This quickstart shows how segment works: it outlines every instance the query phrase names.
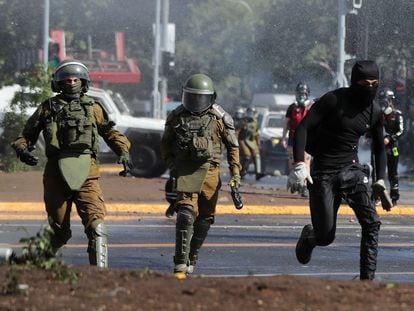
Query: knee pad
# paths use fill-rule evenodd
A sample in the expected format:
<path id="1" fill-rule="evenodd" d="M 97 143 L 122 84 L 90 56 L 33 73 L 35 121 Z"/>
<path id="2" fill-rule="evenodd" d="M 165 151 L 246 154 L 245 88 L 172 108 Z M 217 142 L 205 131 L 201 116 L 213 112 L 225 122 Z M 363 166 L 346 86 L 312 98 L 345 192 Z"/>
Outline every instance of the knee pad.
<path id="1" fill-rule="evenodd" d="M 179 206 L 177 216 L 177 222 L 176 224 L 178 228 L 188 228 L 188 227 L 193 225 L 195 220 L 194 213 L 190 208 L 191 207 L 183 206 Z"/>
<path id="2" fill-rule="evenodd" d="M 104 223 L 102 221 L 96 224 L 92 223 L 92 225 L 86 230 L 86 234 L 87 234 L 89 240 L 95 239 L 99 237 L 106 237 L 108 236 L 107 229 Z"/>

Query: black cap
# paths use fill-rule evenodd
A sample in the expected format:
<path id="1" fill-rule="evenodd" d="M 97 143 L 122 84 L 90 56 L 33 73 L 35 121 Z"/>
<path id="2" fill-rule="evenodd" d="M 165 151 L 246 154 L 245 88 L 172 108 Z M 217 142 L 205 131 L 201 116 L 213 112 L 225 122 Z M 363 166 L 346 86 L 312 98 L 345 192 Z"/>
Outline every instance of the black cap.
<path id="1" fill-rule="evenodd" d="M 360 60 L 355 63 L 352 69 L 351 78 L 351 85 L 356 83 L 357 81 L 362 80 L 368 79 L 369 80 L 378 80 L 379 78 L 379 70 L 377 65 L 374 61 L 368 60 Z"/>

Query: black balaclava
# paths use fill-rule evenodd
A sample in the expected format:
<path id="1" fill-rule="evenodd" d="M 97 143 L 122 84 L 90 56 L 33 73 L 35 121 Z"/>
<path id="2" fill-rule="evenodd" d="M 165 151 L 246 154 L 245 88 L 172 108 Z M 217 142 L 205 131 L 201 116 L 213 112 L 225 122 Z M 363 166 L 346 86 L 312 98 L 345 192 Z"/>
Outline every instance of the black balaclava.
<path id="1" fill-rule="evenodd" d="M 365 80 L 379 80 L 379 71 L 378 67 L 374 61 L 366 60 L 362 60 L 356 62 L 353 67 L 351 75 L 351 84 L 350 88 L 353 96 L 357 102 L 362 104 L 364 106 L 369 106 L 372 102 L 375 96 L 379 85 L 373 86 L 367 86 L 359 85 L 356 81 Z"/>
<path id="2" fill-rule="evenodd" d="M 61 83 L 62 95 L 68 99 L 76 99 L 80 98 L 82 90 L 82 82 L 79 78 L 79 81 L 76 83 L 72 84 L 68 84 L 63 81 L 59 82 Z"/>

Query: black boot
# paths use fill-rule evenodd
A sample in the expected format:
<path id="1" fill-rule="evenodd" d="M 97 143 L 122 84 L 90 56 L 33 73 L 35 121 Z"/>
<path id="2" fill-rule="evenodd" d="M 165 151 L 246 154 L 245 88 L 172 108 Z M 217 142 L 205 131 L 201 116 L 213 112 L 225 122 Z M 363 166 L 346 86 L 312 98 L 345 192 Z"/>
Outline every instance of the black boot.
<path id="1" fill-rule="evenodd" d="M 395 188 L 391 188 L 390 192 L 390 196 L 392 201 L 393 206 L 396 206 L 397 205 L 397 201 L 398 201 L 400 197 L 399 193 L 399 189 L 398 186 Z"/>
<path id="2" fill-rule="evenodd" d="M 194 269 L 198 256 L 199 249 L 200 249 L 206 238 L 212 222 L 213 222 L 213 218 L 197 218 L 194 224 L 194 234 L 191 240 L 191 244 L 189 256 L 189 260 L 188 273 L 193 273 Z"/>
<path id="3" fill-rule="evenodd" d="M 297 243 L 296 248 L 296 256 L 298 261 L 302 264 L 306 264 L 310 261 L 312 252 L 314 247 L 316 246 L 315 237 L 312 225 L 308 224 L 308 225 L 304 226 L 300 237 Z"/>

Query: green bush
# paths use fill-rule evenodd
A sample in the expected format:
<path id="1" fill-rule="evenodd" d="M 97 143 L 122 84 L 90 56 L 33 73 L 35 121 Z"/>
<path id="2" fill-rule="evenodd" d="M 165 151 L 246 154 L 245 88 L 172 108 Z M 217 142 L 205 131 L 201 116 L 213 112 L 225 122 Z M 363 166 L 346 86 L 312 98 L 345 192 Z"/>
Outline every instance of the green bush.
<path id="1" fill-rule="evenodd" d="M 40 163 L 35 167 L 30 167 L 20 162 L 11 146 L 11 144 L 21 133 L 28 118 L 27 113 L 27 109 L 31 107 L 37 107 L 43 101 L 50 97 L 52 94 L 50 87 L 50 81 L 51 73 L 45 74 L 44 66 L 37 63 L 31 71 L 22 75 L 21 80 L 24 81 L 25 87 L 15 94 L 10 104 L 11 111 L 6 113 L 3 119 L 0 123 L 0 127 L 4 129 L 3 133 L 0 136 L 0 153 L 1 157 L 0 164 L 0 169 L 7 172 L 24 171 L 42 168 L 46 160 L 44 154 L 41 150 L 35 150 L 34 154 L 39 157 Z"/>

